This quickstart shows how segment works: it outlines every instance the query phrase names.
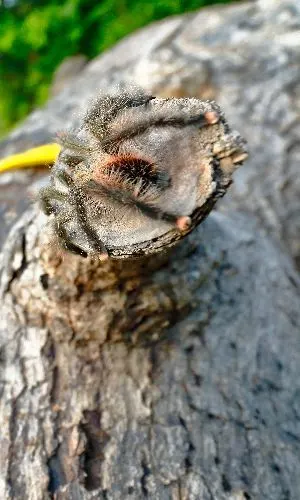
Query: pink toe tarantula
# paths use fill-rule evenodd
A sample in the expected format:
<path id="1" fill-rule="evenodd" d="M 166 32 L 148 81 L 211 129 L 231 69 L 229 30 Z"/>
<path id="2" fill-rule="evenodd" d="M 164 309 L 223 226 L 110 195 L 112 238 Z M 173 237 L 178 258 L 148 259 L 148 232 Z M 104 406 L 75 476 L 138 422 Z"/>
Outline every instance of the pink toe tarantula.
<path id="1" fill-rule="evenodd" d="M 217 199 L 223 195 L 231 182 L 231 174 L 247 157 L 245 142 L 238 133 L 231 131 L 219 106 L 214 101 L 203 101 L 193 98 L 157 98 L 137 89 L 113 95 L 99 96 L 87 111 L 78 130 L 62 133 L 57 137 L 62 149 L 52 170 L 50 185 L 40 191 L 40 203 L 44 213 L 51 217 L 54 230 L 64 248 L 83 257 L 97 254 L 102 260 L 109 256 L 120 258 L 150 254 L 173 244 L 192 230 L 209 213 Z"/>

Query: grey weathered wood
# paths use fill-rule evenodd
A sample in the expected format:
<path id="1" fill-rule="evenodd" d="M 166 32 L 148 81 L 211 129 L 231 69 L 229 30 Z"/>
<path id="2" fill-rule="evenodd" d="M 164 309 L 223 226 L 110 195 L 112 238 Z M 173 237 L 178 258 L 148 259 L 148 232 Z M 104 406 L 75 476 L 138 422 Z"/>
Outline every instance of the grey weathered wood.
<path id="1" fill-rule="evenodd" d="M 225 108 L 230 119 L 249 140 L 253 163 L 242 168 L 226 213 L 215 213 L 169 253 L 141 261 L 108 262 L 104 264 L 63 254 L 49 242 L 44 218 L 33 211 L 24 214 L 6 241 L 1 263 L 0 364 L 0 498 L 22 500 L 153 499 L 208 500 L 299 500 L 300 494 L 300 290 L 299 277 L 290 260 L 265 234 L 265 229 L 278 236 L 284 234 L 297 255 L 297 196 L 296 155 L 297 122 L 290 126 L 289 133 L 282 136 L 281 119 L 291 120 L 297 111 L 297 88 L 291 72 L 299 66 L 299 54 L 296 49 L 298 2 L 274 0 L 214 9 L 156 24 L 134 35 L 91 64 L 76 83 L 19 127 L 2 146 L 2 154 L 44 141 L 67 121 L 75 123 L 72 113 L 96 91 L 96 84 L 104 89 L 119 81 L 126 83 L 132 78 L 166 94 L 196 93 L 216 97 Z M 263 230 L 252 215 L 234 213 L 233 206 L 253 211 L 264 224 Z M 213 26 L 208 34 L 207 21 Z M 277 189 L 285 181 L 285 189 Z"/>
<path id="2" fill-rule="evenodd" d="M 300 25 L 300 4 L 298 0 L 262 0 L 255 2 L 239 2 L 234 5 L 218 6 L 185 16 L 168 19 L 150 26 L 127 38 L 116 46 L 91 62 L 77 79 L 43 109 L 35 112 L 20 126 L 16 129 L 0 147 L 0 156 L 53 139 L 57 130 L 76 123 L 78 114 L 86 105 L 87 101 L 99 91 L 106 91 L 114 85 L 126 86 L 133 82 L 163 96 L 192 96 L 215 99 L 225 111 L 229 121 L 248 140 L 251 157 L 246 167 L 238 172 L 230 197 L 226 197 L 224 205 L 247 210 L 256 215 L 267 231 L 285 243 L 297 260 L 300 255 L 300 183 L 299 178 L 300 144 L 300 91 L 299 83 L 300 61 L 299 39 Z"/>
<path id="3" fill-rule="evenodd" d="M 289 260 L 261 234 L 250 218 L 216 213 L 170 253 L 142 261 L 113 261 L 101 264 L 69 255 L 60 255 L 58 249 L 48 244 L 44 217 L 29 213 L 17 225 L 7 241 L 2 266 L 1 361 L 1 469 L 0 498 L 48 499 L 55 492 L 57 499 L 217 499 L 298 499 L 300 488 L 299 406 L 300 384 L 299 300 L 300 294 L 299 280 Z"/>

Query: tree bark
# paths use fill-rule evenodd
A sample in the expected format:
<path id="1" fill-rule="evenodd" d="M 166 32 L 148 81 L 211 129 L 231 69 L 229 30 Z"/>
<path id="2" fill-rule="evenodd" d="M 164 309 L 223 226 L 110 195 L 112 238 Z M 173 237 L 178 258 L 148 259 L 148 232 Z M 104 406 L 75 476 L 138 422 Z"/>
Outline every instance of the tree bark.
<path id="1" fill-rule="evenodd" d="M 300 260 L 300 220 L 299 215 L 300 183 L 299 179 L 300 143 L 300 88 L 299 83 L 300 61 L 299 41 L 300 19 L 300 5 L 298 0 L 259 0 L 255 2 L 238 2 L 233 5 L 217 6 L 184 16 L 171 18 L 152 25 L 130 36 L 90 63 L 77 79 L 43 109 L 35 112 L 2 143 L 0 151 L 3 155 L 52 140 L 58 131 L 67 127 L 76 127 L 80 113 L 86 108 L 87 102 L 101 90 L 105 92 L 116 86 L 125 87 L 133 83 L 149 89 L 154 95 L 169 96 L 194 96 L 204 99 L 215 99 L 226 113 L 228 120 L 249 142 L 250 158 L 246 167 L 238 171 L 231 195 L 224 198 L 223 209 L 233 208 L 253 213 L 265 229 L 283 243 L 299 264 Z"/>
<path id="2" fill-rule="evenodd" d="M 18 221 L 7 239 L 1 259 L 0 368 L 1 397 L 0 402 L 0 499 L 24 500 L 150 499 L 194 500 L 300 500 L 300 341 L 299 277 L 288 255 L 266 233 L 282 239 L 292 256 L 299 256 L 298 183 L 299 89 L 297 78 L 300 63 L 298 50 L 299 6 L 297 0 L 267 0 L 211 9 L 158 23 L 137 33 L 91 63 L 78 80 L 41 110 L 34 113 L 1 146 L 1 155 L 50 140 L 58 129 L 76 125 L 78 111 L 99 88 L 106 90 L 116 83 L 126 85 L 133 80 L 165 95 L 192 95 L 217 99 L 239 131 L 250 141 L 251 161 L 238 172 L 230 200 L 223 203 L 223 212 L 214 212 L 200 227 L 167 253 L 139 260 L 99 262 L 61 253 L 49 239 L 45 219 L 32 208 Z M 32 174 L 21 172 L 1 178 L 0 196 L 8 205 L 3 211 L 2 242 L 11 224 L 24 211 L 26 194 L 17 182 L 32 185 Z M 7 193 L 19 200 L 13 207 Z M 8 207 L 16 213 L 8 218 Z"/>
<path id="3" fill-rule="evenodd" d="M 26 214 L 10 235 L 3 253 L 1 335 L 1 452 L 2 471 L 0 489 L 0 498 L 27 499 L 218 499 L 298 499 L 300 488 L 299 474 L 300 460 L 299 437 L 300 406 L 299 281 L 290 261 L 260 233 L 249 217 L 216 213 L 169 253 L 142 260 L 98 262 L 67 254 L 62 255 L 49 243 L 44 218 L 33 212 Z"/>

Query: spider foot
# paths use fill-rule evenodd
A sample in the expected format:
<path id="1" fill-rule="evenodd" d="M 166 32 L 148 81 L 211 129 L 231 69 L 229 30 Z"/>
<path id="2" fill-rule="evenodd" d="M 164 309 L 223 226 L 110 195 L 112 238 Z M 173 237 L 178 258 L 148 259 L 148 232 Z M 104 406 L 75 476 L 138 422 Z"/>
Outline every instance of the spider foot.
<path id="1" fill-rule="evenodd" d="M 192 221 L 190 217 L 188 216 L 179 216 L 176 220 L 176 225 L 177 229 L 181 232 L 185 232 L 186 231 L 190 228 Z"/>
<path id="2" fill-rule="evenodd" d="M 218 123 L 220 118 L 219 114 L 215 111 L 211 111 L 204 113 L 204 117 L 206 121 L 209 125 L 212 125 Z"/>

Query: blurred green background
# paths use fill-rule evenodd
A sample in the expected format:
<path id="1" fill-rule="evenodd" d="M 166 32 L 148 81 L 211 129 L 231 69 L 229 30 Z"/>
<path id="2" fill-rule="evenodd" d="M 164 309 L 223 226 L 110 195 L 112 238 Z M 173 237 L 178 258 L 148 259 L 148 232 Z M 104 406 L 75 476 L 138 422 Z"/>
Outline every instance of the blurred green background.
<path id="1" fill-rule="evenodd" d="M 46 101 L 54 70 L 65 57 L 77 54 L 85 54 L 88 58 L 92 58 L 111 46 L 125 35 L 155 20 L 198 9 L 204 6 L 219 3 L 228 3 L 233 0 L 35 0 L 0 0 L 0 137 L 33 109 Z"/>

